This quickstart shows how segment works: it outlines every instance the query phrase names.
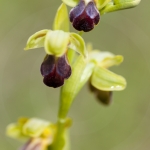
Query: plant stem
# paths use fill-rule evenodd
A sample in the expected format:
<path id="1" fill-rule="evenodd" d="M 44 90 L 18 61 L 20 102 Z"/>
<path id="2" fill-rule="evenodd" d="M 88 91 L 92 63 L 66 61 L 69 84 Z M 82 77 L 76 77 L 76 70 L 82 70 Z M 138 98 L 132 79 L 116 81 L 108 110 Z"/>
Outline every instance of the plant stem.
<path id="1" fill-rule="evenodd" d="M 87 65 L 82 56 L 79 56 L 75 63 L 74 64 L 72 69 L 73 71 L 71 77 L 67 80 L 65 84 L 61 89 L 60 99 L 60 103 L 58 115 L 57 127 L 57 131 L 55 140 L 53 146 L 53 148 L 49 150 L 69 150 L 68 147 L 64 147 L 69 143 L 67 143 L 68 141 L 66 137 L 66 132 L 67 128 L 66 127 L 66 123 L 67 115 L 69 111 L 73 101 L 75 97 L 83 86 L 89 79 L 93 71 L 95 64 L 92 62 Z"/>

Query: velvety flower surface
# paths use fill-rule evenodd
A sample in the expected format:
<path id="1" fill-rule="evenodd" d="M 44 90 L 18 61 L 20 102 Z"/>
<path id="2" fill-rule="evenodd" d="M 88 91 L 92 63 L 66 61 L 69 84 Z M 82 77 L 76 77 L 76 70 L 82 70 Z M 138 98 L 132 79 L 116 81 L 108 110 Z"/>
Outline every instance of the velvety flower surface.
<path id="1" fill-rule="evenodd" d="M 63 85 L 64 83 L 64 79 L 66 79 L 70 77 L 71 73 L 71 68 L 69 64 L 68 63 L 66 55 L 64 55 L 60 57 L 56 57 L 52 55 L 47 55 L 45 59 L 44 60 L 44 61 L 41 66 L 41 74 L 42 74 L 44 78 L 43 81 L 47 86 L 56 88 Z"/>
<path id="2" fill-rule="evenodd" d="M 76 30 L 87 32 L 93 29 L 95 24 L 96 25 L 97 25 L 100 19 L 100 15 L 98 10 L 97 9 L 95 5 L 95 2 L 91 1 L 87 4 L 85 4 L 84 0 L 81 0 L 77 6 L 71 9 L 70 14 L 70 21 L 72 22 L 73 26 Z"/>

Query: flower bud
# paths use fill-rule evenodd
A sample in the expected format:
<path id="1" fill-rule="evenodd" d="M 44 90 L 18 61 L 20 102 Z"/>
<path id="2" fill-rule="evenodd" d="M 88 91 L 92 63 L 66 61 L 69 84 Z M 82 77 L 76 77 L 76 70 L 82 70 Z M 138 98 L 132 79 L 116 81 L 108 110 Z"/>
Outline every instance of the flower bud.
<path id="1" fill-rule="evenodd" d="M 71 9 L 70 14 L 70 21 L 72 22 L 73 26 L 76 30 L 87 32 L 93 29 L 95 24 L 96 25 L 97 25 L 100 19 L 100 14 L 96 7 L 95 2 L 92 0 L 86 4 L 84 0 L 80 0 L 79 4 L 75 7 Z"/>
<path id="2" fill-rule="evenodd" d="M 47 55 L 44 61 L 41 66 L 41 74 L 42 74 L 44 78 L 43 81 L 47 86 L 56 88 L 63 85 L 64 83 L 64 79 L 66 79 L 70 77 L 71 73 L 71 69 L 70 65 L 69 65 L 67 60 L 66 55 L 64 55 L 60 57 L 56 57 L 52 55 Z"/>

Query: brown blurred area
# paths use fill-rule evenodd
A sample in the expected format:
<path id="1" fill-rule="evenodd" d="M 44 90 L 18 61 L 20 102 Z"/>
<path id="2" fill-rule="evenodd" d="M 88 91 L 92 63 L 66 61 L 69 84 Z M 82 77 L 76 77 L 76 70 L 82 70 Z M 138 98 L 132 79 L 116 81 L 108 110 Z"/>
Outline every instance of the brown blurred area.
<path id="1" fill-rule="evenodd" d="M 95 99 L 95 97 L 89 90 L 87 86 L 84 87 L 77 97 L 72 106 L 69 116 L 73 118 L 74 121 L 71 130 L 71 138 L 72 150 L 150 150 L 150 101 L 150 47 L 150 12 L 149 8 L 150 4 L 150 0 L 142 0 L 139 6 L 135 8 L 111 13 L 102 16 L 99 25 L 91 32 L 84 34 L 83 36 L 87 42 L 92 42 L 94 47 L 103 51 L 110 51 L 115 54 L 119 54 L 124 56 L 124 61 L 120 66 L 112 68 L 113 71 L 125 77 L 128 84 L 126 89 L 121 92 L 113 92 L 113 104 L 107 107 L 98 103 Z M 53 121 L 56 121 L 59 99 L 59 89 L 47 88 L 42 82 L 42 77 L 40 73 L 40 66 L 45 56 L 45 51 L 41 48 L 28 51 L 23 50 L 29 36 L 39 30 L 44 29 L 52 29 L 53 20 L 56 10 L 61 3 L 61 0 L 44 0 L 40 1 L 36 0 L 16 0 L 13 1 L 3 0 L 0 1 L 0 149 L 5 150 L 15 150 L 22 144 L 17 141 L 5 136 L 5 128 L 9 123 L 14 122 L 21 116 L 33 117 L 37 117 Z"/>

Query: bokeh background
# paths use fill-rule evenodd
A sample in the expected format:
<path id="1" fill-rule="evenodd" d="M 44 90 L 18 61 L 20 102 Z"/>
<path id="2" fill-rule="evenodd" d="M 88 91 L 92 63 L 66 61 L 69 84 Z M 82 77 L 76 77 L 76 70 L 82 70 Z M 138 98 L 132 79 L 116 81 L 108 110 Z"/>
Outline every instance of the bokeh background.
<path id="1" fill-rule="evenodd" d="M 124 91 L 120 92 L 114 92 L 112 105 L 107 107 L 97 102 L 93 94 L 89 91 L 87 86 L 84 87 L 74 102 L 71 109 L 69 116 L 73 118 L 74 122 L 71 131 L 71 138 L 72 150 L 150 150 L 150 144 L 150 73 L 150 12 L 149 8 L 150 4 L 150 0 L 142 0 L 141 4 L 135 8 L 107 14 L 101 17 L 101 21 L 97 27 L 91 32 L 83 35 L 83 36 L 87 42 L 91 41 L 95 47 L 103 51 L 110 51 L 116 54 L 120 54 L 124 56 L 124 61 L 119 67 L 115 67 L 110 70 L 122 75 L 127 79 L 128 85 Z M 0 150 L 16 150 L 22 143 L 5 136 L 5 128 L 9 123 L 14 122 L 21 116 L 33 117 L 37 117 L 53 121 L 55 122 L 57 114 L 59 102 L 59 89 L 48 88 L 43 84 L 39 69 L 45 54 L 44 50 L 42 48 L 24 52 L 23 49 L 29 36 L 39 30 L 52 28 L 53 21 L 56 10 L 62 1 L 58 0 L 15 0 L 11 1 L 5 0 L 0 0 Z"/>

